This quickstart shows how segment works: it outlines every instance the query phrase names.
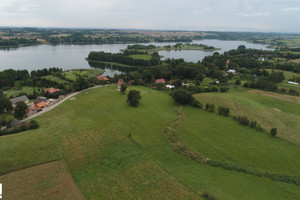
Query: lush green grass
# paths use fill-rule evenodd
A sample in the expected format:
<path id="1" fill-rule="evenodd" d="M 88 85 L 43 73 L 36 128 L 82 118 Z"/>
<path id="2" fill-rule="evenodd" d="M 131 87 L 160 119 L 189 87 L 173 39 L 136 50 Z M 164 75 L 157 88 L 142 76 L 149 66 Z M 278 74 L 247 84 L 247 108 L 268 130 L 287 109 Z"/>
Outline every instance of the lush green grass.
<path id="1" fill-rule="evenodd" d="M 276 127 L 278 132 L 278 136 L 288 140 L 295 143 L 300 144 L 300 136 L 299 132 L 300 128 L 300 124 L 298 123 L 300 119 L 300 104 L 297 102 L 300 102 L 300 98 L 296 97 L 290 97 L 290 96 L 272 93 L 273 97 L 271 96 L 265 96 L 258 94 L 236 90 L 232 89 L 225 93 L 204 93 L 195 95 L 196 98 L 205 105 L 207 103 L 211 103 L 215 104 L 216 108 L 221 105 L 221 106 L 225 106 L 230 108 L 231 115 L 242 116 L 247 116 L 251 120 L 256 120 L 265 130 L 269 131 L 272 127 Z M 296 101 L 291 101 L 294 99 Z M 289 102 L 285 100 L 290 100 Z"/>
<path id="2" fill-rule="evenodd" d="M 137 54 L 133 55 L 128 56 L 132 58 L 135 59 L 150 60 L 152 56 L 149 54 Z"/>
<path id="3" fill-rule="evenodd" d="M 61 84 L 68 84 L 71 83 L 67 81 L 60 78 L 56 76 L 50 75 L 46 75 L 48 76 L 43 76 L 42 78 L 55 82 Z"/>
<path id="4" fill-rule="evenodd" d="M 87 199 L 199 199 L 200 193 L 207 192 L 212 193 L 219 199 L 297 199 L 300 195 L 299 186 L 283 183 L 219 168 L 212 167 L 198 163 L 185 156 L 179 154 L 174 151 L 164 135 L 164 130 L 168 123 L 178 117 L 174 111 L 175 105 L 171 97 L 166 94 L 143 87 L 131 87 L 141 91 L 142 98 L 140 106 L 136 108 L 128 106 L 126 102 L 126 95 L 122 95 L 114 87 L 109 88 L 100 88 L 84 92 L 76 96 L 76 100 L 66 102 L 49 112 L 37 118 L 41 126 L 39 129 L 9 136 L 0 137 L 0 152 L 6 152 L 1 154 L 0 165 L 1 173 L 55 159 L 61 159 L 65 161 L 74 180 L 77 185 Z M 248 132 L 239 134 L 240 144 L 255 143 L 260 138 L 266 147 L 260 147 L 261 152 L 253 148 L 253 153 L 257 153 L 261 156 L 270 155 L 269 150 L 273 150 L 274 144 L 279 145 L 279 149 L 285 148 L 287 153 L 276 151 L 278 159 L 265 157 L 266 162 L 261 163 L 254 161 L 254 165 L 266 169 L 271 168 L 268 164 L 272 161 L 279 161 L 279 166 L 274 166 L 274 171 L 278 171 L 283 161 L 287 162 L 281 173 L 288 173 L 292 170 L 297 174 L 299 170 L 299 159 L 295 154 L 299 155 L 299 149 L 290 144 L 261 135 L 255 131 L 242 127 Z M 210 122 L 213 126 L 197 127 L 197 130 L 212 131 L 218 126 L 232 126 L 240 129 L 239 125 L 223 117 L 193 108 L 185 107 L 186 120 L 179 133 L 183 135 L 183 130 L 191 117 L 198 124 L 202 124 L 202 118 L 207 114 L 209 119 L 218 119 Z M 204 153 L 210 150 L 213 157 L 231 160 L 235 159 L 243 164 L 247 162 L 247 158 L 241 158 L 238 151 L 231 150 L 234 155 L 227 155 L 228 147 L 218 156 L 215 152 L 216 145 L 225 146 L 219 138 L 215 141 L 210 137 L 213 146 L 200 153 Z M 224 143 L 229 143 L 236 133 L 228 133 L 228 139 L 224 136 Z M 194 144 L 187 138 L 183 138 L 186 143 L 194 148 Z M 245 149 L 242 155 L 254 159 L 252 153 L 245 154 Z M 203 140 L 195 136 L 195 140 L 202 144 Z M 288 153 L 292 153 L 287 158 L 283 157 Z M 199 113 L 203 117 L 197 120 Z M 4 183 L 0 176 L 0 182 Z M 289 165 L 292 169 L 287 169 Z"/>
<path id="5" fill-rule="evenodd" d="M 6 96 L 9 97 L 15 97 L 21 93 L 25 93 L 24 92 L 28 94 L 33 94 L 33 90 L 36 90 L 37 93 L 39 88 L 41 91 L 45 88 L 37 87 L 23 86 L 22 89 L 19 90 L 11 89 L 7 91 L 5 91 Z"/>
<path id="6" fill-rule="evenodd" d="M 300 147 L 291 145 L 287 142 L 283 140 L 271 138 L 267 135 L 244 126 L 240 125 L 232 119 L 202 110 L 197 110 L 191 107 L 185 107 L 185 117 L 184 124 L 178 130 L 179 135 L 181 136 L 185 144 L 191 147 L 205 156 L 213 160 L 237 163 L 257 169 L 279 174 L 287 174 L 293 176 L 300 176 L 300 158 L 296 159 L 300 152 Z"/>
<path id="7" fill-rule="evenodd" d="M 65 77 L 71 80 L 75 81 L 78 75 L 86 76 L 90 78 L 96 77 L 102 74 L 103 74 L 104 70 L 98 69 L 82 69 L 82 71 L 79 69 L 74 69 L 70 71 L 63 72 L 63 75 L 65 75 Z"/>

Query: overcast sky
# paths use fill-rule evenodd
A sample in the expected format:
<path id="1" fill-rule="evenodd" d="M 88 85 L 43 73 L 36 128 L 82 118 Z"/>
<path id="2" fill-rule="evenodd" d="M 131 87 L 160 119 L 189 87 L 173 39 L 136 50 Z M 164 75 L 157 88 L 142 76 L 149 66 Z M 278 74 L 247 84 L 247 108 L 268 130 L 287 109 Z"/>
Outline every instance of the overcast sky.
<path id="1" fill-rule="evenodd" d="M 0 26 L 19 26 L 42 27 L 77 27 L 100 28 L 120 28 L 174 30 L 235 31 L 283 32 L 293 32 L 300 33 L 300 0 L 0 0 Z"/>

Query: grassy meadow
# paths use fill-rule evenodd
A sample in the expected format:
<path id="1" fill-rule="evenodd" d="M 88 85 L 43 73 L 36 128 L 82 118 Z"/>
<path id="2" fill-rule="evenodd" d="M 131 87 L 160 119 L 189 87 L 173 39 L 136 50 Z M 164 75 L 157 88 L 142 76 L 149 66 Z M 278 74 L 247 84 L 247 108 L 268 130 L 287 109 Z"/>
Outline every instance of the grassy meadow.
<path id="1" fill-rule="evenodd" d="M 82 71 L 79 69 L 73 69 L 69 71 L 67 71 L 62 73 L 67 79 L 75 81 L 78 75 L 84 76 L 88 76 L 86 77 L 90 78 L 96 77 L 104 73 L 104 70 L 98 69 L 82 69 Z"/>
<path id="2" fill-rule="evenodd" d="M 34 196 L 28 195 L 26 199 L 46 199 L 55 194 L 55 190 L 46 189 L 61 182 L 60 178 L 53 174 L 55 170 L 63 177 L 71 176 L 73 179 L 65 189 L 65 193 L 72 192 L 80 199 L 82 194 L 85 199 L 205 199 L 203 194 L 207 193 L 214 196 L 218 199 L 285 199 L 300 199 L 300 187 L 296 185 L 275 181 L 269 179 L 206 165 L 198 163 L 188 157 L 175 152 L 164 134 L 164 130 L 169 123 L 178 117 L 175 111 L 176 106 L 172 98 L 165 93 L 142 87 L 129 87 L 141 91 L 142 99 L 138 108 L 130 107 L 126 102 L 126 95 L 122 95 L 114 86 L 99 88 L 80 93 L 72 100 L 68 100 L 53 110 L 36 118 L 41 128 L 17 134 L 0 137 L 0 181 L 6 188 L 7 193 L 13 193 L 17 188 L 19 193 L 30 191 L 38 195 Z M 300 169 L 299 146 L 290 143 L 278 138 L 271 138 L 260 132 L 241 126 L 231 119 L 191 107 L 185 105 L 183 125 L 178 129 L 178 133 L 185 144 L 202 154 L 213 159 L 233 162 L 259 169 L 282 174 L 300 176 Z M 24 182 L 30 183 L 27 187 L 10 186 L 13 177 L 21 176 L 28 177 Z M 50 174 L 42 180 L 40 176 L 29 176 L 30 170 L 35 170 L 36 175 L 46 170 Z M 286 108 L 286 112 L 296 113 L 292 108 Z M 67 196 L 60 196 L 56 199 L 72 199 Z M 80 191 L 76 190 L 72 182 L 73 181 Z M 46 196 L 38 196 L 45 191 Z M 284 111 L 285 104 L 280 108 Z"/>
<path id="3" fill-rule="evenodd" d="M 256 120 L 267 132 L 273 127 L 277 127 L 278 136 L 297 144 L 300 144 L 300 137 L 299 133 L 300 127 L 300 123 L 298 123 L 300 119 L 300 97 L 293 96 L 275 93 L 257 90 L 253 90 L 243 91 L 232 89 L 225 93 L 206 93 L 196 94 L 195 97 L 201 102 L 205 105 L 207 103 L 211 103 L 215 104 L 216 108 L 219 106 L 225 106 L 230 108 L 230 114 L 238 116 L 246 116 L 252 121 Z"/>
<path id="4" fill-rule="evenodd" d="M 137 54 L 133 55 L 128 56 L 132 58 L 135 59 L 149 60 L 153 57 L 149 54 Z"/>

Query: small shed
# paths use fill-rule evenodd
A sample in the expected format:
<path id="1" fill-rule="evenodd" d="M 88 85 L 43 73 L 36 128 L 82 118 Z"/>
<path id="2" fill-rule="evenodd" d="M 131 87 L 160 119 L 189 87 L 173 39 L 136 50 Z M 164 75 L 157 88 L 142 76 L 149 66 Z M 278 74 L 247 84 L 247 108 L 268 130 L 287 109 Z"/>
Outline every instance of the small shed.
<path id="1" fill-rule="evenodd" d="M 35 108 L 37 110 L 39 110 L 46 107 L 47 106 L 45 102 L 41 102 L 37 104 L 36 103 Z"/>

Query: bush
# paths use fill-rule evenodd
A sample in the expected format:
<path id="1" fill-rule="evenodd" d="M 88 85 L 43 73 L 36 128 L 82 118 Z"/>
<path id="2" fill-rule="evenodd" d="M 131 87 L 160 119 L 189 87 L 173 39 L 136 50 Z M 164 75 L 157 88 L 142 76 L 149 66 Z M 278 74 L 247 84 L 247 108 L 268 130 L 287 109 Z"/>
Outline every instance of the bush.
<path id="1" fill-rule="evenodd" d="M 0 136 L 5 135 L 11 134 L 9 133 L 11 132 L 7 129 L 4 129 L 0 130 Z"/>
<path id="2" fill-rule="evenodd" d="M 17 133 L 21 132 L 21 128 L 17 126 L 15 127 L 11 130 L 11 134 L 16 133 Z"/>
<path id="3" fill-rule="evenodd" d="M 249 83 L 244 83 L 244 87 L 248 88 L 249 87 Z"/>
<path id="4" fill-rule="evenodd" d="M 39 126 L 38 122 L 35 120 L 31 120 L 30 123 L 30 129 L 37 129 Z"/>
<path id="5" fill-rule="evenodd" d="M 215 110 L 215 106 L 216 105 L 212 104 L 207 103 L 206 106 L 206 110 L 210 112 L 214 112 Z"/>
<path id="6" fill-rule="evenodd" d="M 124 84 L 121 84 L 120 92 L 121 94 L 125 94 L 127 88 L 127 84 L 126 83 L 122 83 Z"/>
<path id="7" fill-rule="evenodd" d="M 194 99 L 193 99 L 191 103 L 191 106 L 202 109 L 202 105 L 198 100 Z"/>
<path id="8" fill-rule="evenodd" d="M 208 90 L 211 92 L 218 92 L 218 88 L 216 87 L 212 87 Z"/>
<path id="9" fill-rule="evenodd" d="M 257 122 L 255 121 L 251 121 L 250 124 L 251 129 L 252 128 L 256 128 L 257 124 Z"/>
<path id="10" fill-rule="evenodd" d="M 22 132 L 27 130 L 27 129 L 26 125 L 24 124 L 20 126 L 21 133 Z"/>
<path id="11" fill-rule="evenodd" d="M 272 128 L 270 131 L 270 133 L 272 137 L 276 136 L 277 132 L 277 129 L 276 128 Z"/>
<path id="12" fill-rule="evenodd" d="M 223 93 L 229 90 L 229 88 L 223 87 L 221 87 L 220 90 L 220 92 L 224 92 Z"/>
<path id="13" fill-rule="evenodd" d="M 235 85 L 241 85 L 241 81 L 240 80 L 236 80 L 235 83 Z"/>
<path id="14" fill-rule="evenodd" d="M 249 119 L 246 117 L 239 116 L 237 119 L 238 122 L 243 125 L 248 126 L 249 122 Z"/>
<path id="15" fill-rule="evenodd" d="M 183 89 L 179 89 L 177 90 L 176 90 L 172 96 L 175 101 L 180 104 L 187 104 L 191 103 L 194 99 L 192 95 L 190 93 Z"/>
<path id="16" fill-rule="evenodd" d="M 221 115 L 228 117 L 230 112 L 230 109 L 228 107 L 224 107 L 220 106 L 218 108 L 218 113 Z"/>

